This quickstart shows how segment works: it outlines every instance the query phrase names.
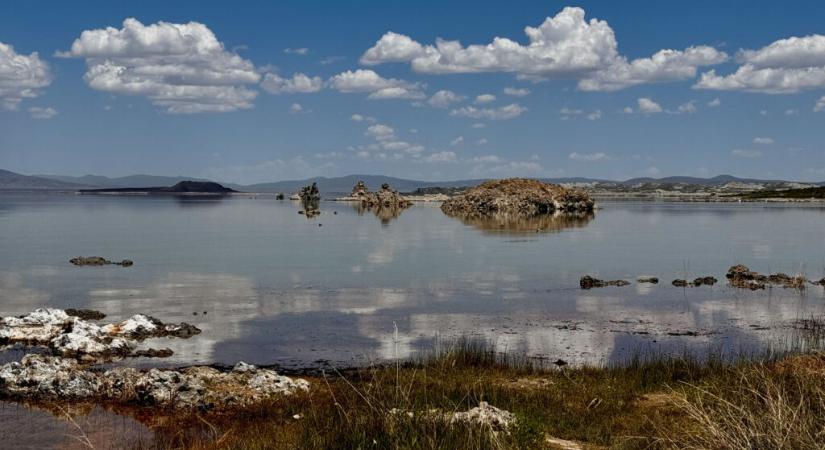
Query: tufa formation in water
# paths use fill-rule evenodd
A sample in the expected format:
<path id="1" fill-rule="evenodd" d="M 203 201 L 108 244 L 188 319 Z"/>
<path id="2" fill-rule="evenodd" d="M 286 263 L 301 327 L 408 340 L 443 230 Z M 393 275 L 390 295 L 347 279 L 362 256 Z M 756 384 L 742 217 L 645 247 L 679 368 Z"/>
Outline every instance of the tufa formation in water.
<path id="1" fill-rule="evenodd" d="M 506 213 L 527 216 L 557 212 L 583 212 L 592 211 L 594 207 L 594 202 L 588 193 L 582 190 L 569 188 L 532 179 L 513 178 L 500 180 L 488 181 L 466 191 L 444 202 L 441 207 L 442 211 L 451 215 L 464 215 L 471 214 L 488 215 L 496 213 Z"/>

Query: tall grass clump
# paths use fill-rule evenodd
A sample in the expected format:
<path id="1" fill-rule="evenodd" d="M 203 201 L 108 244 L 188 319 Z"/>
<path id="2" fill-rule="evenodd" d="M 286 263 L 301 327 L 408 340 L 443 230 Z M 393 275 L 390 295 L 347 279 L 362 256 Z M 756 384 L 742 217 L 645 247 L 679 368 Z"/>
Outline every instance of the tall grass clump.
<path id="1" fill-rule="evenodd" d="M 668 441 L 674 448 L 682 449 L 733 450 L 809 450 L 825 448 L 825 358 L 818 356 L 801 357 L 797 355 L 773 364 L 757 364 L 732 370 L 729 375 L 698 384 L 687 384 L 678 390 L 676 406 L 687 417 L 689 426 L 681 430 L 670 429 L 665 433 Z"/>

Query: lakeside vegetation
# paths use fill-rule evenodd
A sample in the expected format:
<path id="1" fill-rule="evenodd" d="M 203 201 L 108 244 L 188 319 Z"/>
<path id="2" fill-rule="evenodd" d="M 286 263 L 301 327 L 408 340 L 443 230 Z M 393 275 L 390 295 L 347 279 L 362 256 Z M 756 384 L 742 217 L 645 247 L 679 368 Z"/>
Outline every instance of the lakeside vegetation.
<path id="1" fill-rule="evenodd" d="M 327 373 L 325 377 L 310 378 L 313 388 L 308 392 L 235 411 L 155 418 L 153 442 L 135 442 L 134 449 L 476 449 L 606 449 L 821 449 L 825 443 L 825 354 L 818 352 L 825 335 L 822 320 L 800 321 L 800 338 L 793 343 L 794 351 L 731 359 L 713 352 L 700 358 L 694 355 L 669 356 L 653 354 L 640 355 L 613 366 L 571 368 L 497 351 L 483 341 L 464 339 L 406 363 Z M 444 416 L 477 406 L 481 401 L 514 413 L 517 421 L 505 430 L 486 425 L 445 420 Z"/>
<path id="2" fill-rule="evenodd" d="M 736 195 L 744 200 L 767 199 L 825 199 L 825 187 L 812 187 L 810 188 L 789 189 L 779 190 L 774 190 L 770 189 L 766 190 L 754 191 L 738 195 Z"/>

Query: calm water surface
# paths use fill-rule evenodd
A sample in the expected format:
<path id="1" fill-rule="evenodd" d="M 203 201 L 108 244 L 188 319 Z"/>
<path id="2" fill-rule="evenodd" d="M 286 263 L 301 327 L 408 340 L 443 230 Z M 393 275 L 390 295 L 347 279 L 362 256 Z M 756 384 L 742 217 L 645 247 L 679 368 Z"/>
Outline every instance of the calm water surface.
<path id="1" fill-rule="evenodd" d="M 171 365 L 244 362 L 315 368 L 321 364 L 350 365 L 405 356 L 441 337 L 472 334 L 487 337 L 509 350 L 577 362 L 607 363 L 616 361 L 641 348 L 668 351 L 718 347 L 734 351 L 757 349 L 773 343 L 793 320 L 825 313 L 823 288 L 813 286 L 804 293 L 779 288 L 754 293 L 735 290 L 723 285 L 683 289 L 670 286 L 671 279 L 712 275 L 722 280 L 728 266 L 741 262 L 760 272 L 801 272 L 819 280 L 825 273 L 825 208 L 786 205 L 608 202 L 592 217 L 521 224 L 520 230 L 495 224 L 463 221 L 443 215 L 436 205 L 416 205 L 395 218 L 361 213 L 345 203 L 322 203 L 323 214 L 310 220 L 298 213 L 298 204 L 269 197 L 194 198 L 0 194 L 0 316 L 23 314 L 41 306 L 88 308 L 104 311 L 112 321 L 143 312 L 167 321 L 188 321 L 204 331 L 190 340 L 153 340 L 145 346 L 172 348 L 176 354 L 160 363 Z M 67 260 L 80 255 L 135 260 L 134 267 L 73 267 Z M 631 286 L 582 291 L 577 284 L 583 274 L 635 281 Z M 635 284 L 638 275 L 657 275 L 663 282 L 656 286 Z M 398 342 L 393 341 L 393 324 L 399 328 Z"/>

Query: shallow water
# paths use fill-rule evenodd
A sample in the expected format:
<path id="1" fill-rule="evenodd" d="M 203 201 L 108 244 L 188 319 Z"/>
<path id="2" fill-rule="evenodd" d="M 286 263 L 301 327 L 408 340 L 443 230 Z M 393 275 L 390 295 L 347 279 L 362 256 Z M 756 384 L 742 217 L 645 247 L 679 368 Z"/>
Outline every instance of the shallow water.
<path id="1" fill-rule="evenodd" d="M 105 312 L 112 321 L 143 312 L 167 321 L 188 321 L 203 329 L 203 334 L 188 340 L 155 339 L 146 346 L 173 348 L 175 356 L 162 360 L 133 362 L 171 365 L 245 362 L 316 368 L 322 361 L 344 366 L 407 355 L 441 337 L 471 334 L 487 337 L 504 349 L 573 362 L 611 363 L 641 349 L 659 351 L 718 348 L 733 351 L 758 350 L 786 337 L 790 321 L 825 313 L 825 292 L 815 285 L 803 293 L 781 288 L 749 293 L 724 286 L 724 273 L 731 264 L 743 263 L 760 272 L 802 272 L 815 280 L 825 275 L 825 211 L 822 207 L 749 203 L 606 202 L 592 217 L 526 223 L 516 227 L 447 217 L 434 205 L 415 205 L 395 218 L 358 211 L 345 203 L 322 202 L 322 215 L 307 220 L 296 203 L 265 197 L 194 198 L 0 194 L 0 315 L 20 315 L 42 306 L 89 308 Z M 134 260 L 133 267 L 73 267 L 67 260 L 78 255 Z M 583 274 L 633 281 L 633 285 L 583 291 L 577 285 Z M 671 279 L 713 275 L 723 281 L 713 287 L 674 288 Z M 655 286 L 634 283 L 636 276 L 657 275 L 662 282 Z M 398 328 L 398 340 L 393 339 L 394 323 Z"/>
<path id="2" fill-rule="evenodd" d="M 148 443 L 152 438 L 152 433 L 148 428 L 133 419 L 110 412 L 98 406 L 87 405 L 55 406 L 52 412 L 20 404 L 0 401 L 0 447 L 18 450 L 51 449 L 69 450 L 92 449 L 104 450 L 128 448 L 141 442 Z"/>

